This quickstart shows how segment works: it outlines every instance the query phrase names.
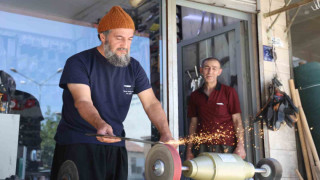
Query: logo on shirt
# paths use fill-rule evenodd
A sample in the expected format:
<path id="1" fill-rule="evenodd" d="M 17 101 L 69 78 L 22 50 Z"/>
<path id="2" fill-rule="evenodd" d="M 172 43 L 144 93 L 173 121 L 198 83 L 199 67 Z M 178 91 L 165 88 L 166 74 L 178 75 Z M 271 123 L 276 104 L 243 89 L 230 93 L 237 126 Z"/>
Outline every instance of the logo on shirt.
<path id="1" fill-rule="evenodd" d="M 124 85 L 123 92 L 127 95 L 133 95 L 131 94 L 135 91 L 133 91 L 134 89 L 135 88 L 130 85 Z"/>

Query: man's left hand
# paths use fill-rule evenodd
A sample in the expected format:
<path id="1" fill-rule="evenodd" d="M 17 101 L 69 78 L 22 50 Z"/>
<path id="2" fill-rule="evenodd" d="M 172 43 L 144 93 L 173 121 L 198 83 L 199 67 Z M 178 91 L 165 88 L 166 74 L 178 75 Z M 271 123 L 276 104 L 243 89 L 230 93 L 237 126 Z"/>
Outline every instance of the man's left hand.
<path id="1" fill-rule="evenodd" d="M 233 153 L 237 154 L 239 156 L 243 159 L 246 157 L 246 153 L 244 147 L 245 146 L 237 146 Z"/>
<path id="2" fill-rule="evenodd" d="M 162 142 L 165 144 L 169 144 L 172 145 L 176 150 L 177 146 L 178 148 L 179 142 L 178 140 L 174 140 L 174 138 L 170 135 L 161 135 L 160 140 Z"/>

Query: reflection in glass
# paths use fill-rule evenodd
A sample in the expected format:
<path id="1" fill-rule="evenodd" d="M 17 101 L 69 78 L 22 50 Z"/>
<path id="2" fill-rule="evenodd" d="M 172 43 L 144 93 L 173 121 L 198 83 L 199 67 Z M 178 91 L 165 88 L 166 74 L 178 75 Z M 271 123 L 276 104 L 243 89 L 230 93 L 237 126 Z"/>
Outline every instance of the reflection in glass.
<path id="1" fill-rule="evenodd" d="M 26 179 L 34 177 L 48 176 L 52 161 L 53 150 L 55 143 L 53 139 L 56 130 L 56 126 L 60 118 L 60 113 L 62 105 L 62 90 L 58 86 L 59 81 L 63 67 L 67 58 L 76 53 L 81 51 L 98 45 L 99 41 L 96 35 L 96 29 L 92 28 L 58 22 L 15 14 L 0 11 L 0 16 L 5 18 L 0 18 L 0 67 L 12 76 L 16 83 L 16 90 L 11 100 L 11 113 L 16 114 L 20 114 L 20 120 L 18 148 L 17 170 L 16 174 L 21 178 Z"/>
<path id="2" fill-rule="evenodd" d="M 53 140 L 58 122 L 61 118 L 62 98 L 62 89 L 58 87 L 59 82 L 62 70 L 66 60 L 71 56 L 82 51 L 99 45 L 100 43 L 97 37 L 97 31 L 95 28 L 69 24 L 10 13 L 0 11 L 0 25 L 0 67 L 11 76 L 15 80 L 17 90 L 12 101 L 14 105 L 11 113 L 20 114 L 19 146 L 17 164 L 17 170 L 16 174 L 21 178 L 35 178 L 43 176 L 48 177 L 50 172 L 55 141 Z M 162 76 L 160 42 L 161 36 L 160 29 L 160 7 L 159 2 L 147 1 L 143 6 L 127 11 L 134 13 L 132 18 L 137 19 L 136 24 L 137 30 L 131 46 L 131 56 L 138 60 L 146 72 L 157 98 L 160 99 L 162 91 L 160 77 Z M 127 118 L 124 125 L 126 130 L 127 137 L 142 139 L 151 139 L 151 124 L 145 113 L 137 95 L 132 98 L 131 106 Z M 134 180 L 144 179 L 144 158 L 150 146 L 127 141 L 126 145 L 128 150 L 129 164 L 129 179 Z"/>
<path id="3" fill-rule="evenodd" d="M 186 7 L 181 7 L 181 20 L 179 21 L 182 21 L 181 25 L 182 31 L 182 35 L 181 40 L 184 40 L 191 39 L 200 35 L 205 34 L 229 25 L 240 22 L 240 19 L 232 18 L 233 17 L 224 16 L 203 11 Z"/>
<path id="4" fill-rule="evenodd" d="M 223 70 L 221 75 L 218 77 L 218 81 L 223 84 L 233 87 L 237 90 L 237 69 L 235 39 L 235 31 L 233 30 L 228 32 L 188 45 L 183 47 L 182 52 L 183 66 L 184 78 L 183 76 L 184 90 L 184 107 L 187 107 L 187 103 L 189 95 L 197 88 L 193 88 L 193 80 L 189 77 L 195 78 L 196 76 L 195 65 L 198 71 L 201 64 L 201 60 L 211 56 L 217 58 L 221 61 L 221 65 Z M 185 114 L 186 118 L 186 108 L 184 108 Z M 201 80 L 201 78 L 198 79 Z"/>

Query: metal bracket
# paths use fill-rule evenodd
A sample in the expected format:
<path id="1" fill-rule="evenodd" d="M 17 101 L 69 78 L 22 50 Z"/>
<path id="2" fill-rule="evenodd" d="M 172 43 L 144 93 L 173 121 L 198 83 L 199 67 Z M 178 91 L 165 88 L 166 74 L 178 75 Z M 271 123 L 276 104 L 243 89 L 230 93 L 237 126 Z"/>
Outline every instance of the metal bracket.
<path id="1" fill-rule="evenodd" d="M 263 14 L 264 18 L 266 18 L 273 15 L 278 14 L 285 11 L 302 6 L 313 1 L 314 0 L 302 0 L 296 3 L 291 4 L 287 6 L 285 6 L 279 9 L 266 13 Z"/>
<path id="2" fill-rule="evenodd" d="M 285 33 L 288 32 L 295 19 L 298 14 L 298 13 L 301 8 L 301 6 L 299 6 L 294 15 L 288 24 L 285 30 L 284 31 Z"/>
<path id="3" fill-rule="evenodd" d="M 278 19 L 280 15 L 280 13 L 279 13 L 272 23 L 267 30 L 268 33 L 272 28 L 274 24 L 275 24 Z M 286 7 L 290 4 L 292 0 L 289 0 L 289 1 L 285 3 L 284 7 Z"/>
<path id="4" fill-rule="evenodd" d="M 311 6 L 312 10 L 315 11 L 319 9 L 320 9 L 320 0 L 315 0 L 314 2 L 314 6 L 316 7 Z"/>

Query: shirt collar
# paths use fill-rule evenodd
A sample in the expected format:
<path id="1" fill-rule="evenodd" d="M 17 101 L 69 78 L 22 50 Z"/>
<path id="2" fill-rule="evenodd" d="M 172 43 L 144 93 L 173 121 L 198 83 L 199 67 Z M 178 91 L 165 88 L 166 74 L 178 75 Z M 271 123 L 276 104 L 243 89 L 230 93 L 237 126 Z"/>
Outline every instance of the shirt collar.
<path id="1" fill-rule="evenodd" d="M 221 83 L 218 81 L 216 85 L 215 90 L 219 90 L 218 91 L 221 89 Z M 199 88 L 199 92 L 204 93 L 204 89 L 205 83 Z"/>

